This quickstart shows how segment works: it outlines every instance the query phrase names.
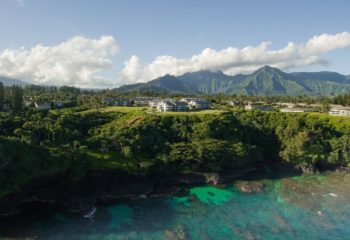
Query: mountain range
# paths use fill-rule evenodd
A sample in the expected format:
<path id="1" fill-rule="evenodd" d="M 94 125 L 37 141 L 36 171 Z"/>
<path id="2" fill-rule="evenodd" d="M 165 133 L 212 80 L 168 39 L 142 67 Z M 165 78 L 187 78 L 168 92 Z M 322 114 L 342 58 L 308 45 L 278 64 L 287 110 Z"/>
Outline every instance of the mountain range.
<path id="1" fill-rule="evenodd" d="M 29 84 L 23 81 L 17 79 L 2 77 L 0 75 L 0 82 L 3 83 L 4 86 L 20 85 L 22 86 L 26 85 L 30 85 Z"/>
<path id="2" fill-rule="evenodd" d="M 200 94 L 215 94 L 219 93 L 232 94 L 257 95 L 265 96 L 280 95 L 288 95 L 292 96 L 301 95 L 327 95 L 340 94 L 350 92 L 350 75 L 344 75 L 334 72 L 301 72 L 287 73 L 275 68 L 269 66 L 265 66 L 248 75 L 239 74 L 234 76 L 227 75 L 220 71 L 219 72 L 201 71 L 184 74 L 180 76 L 176 76 L 166 75 L 148 82 L 122 86 L 116 89 L 117 92 L 147 92 L 151 91 L 173 93 Z"/>
<path id="3" fill-rule="evenodd" d="M 134 92 L 138 92 L 142 93 L 147 92 L 177 93 L 192 94 L 215 94 L 219 93 L 230 94 L 257 95 L 262 96 L 287 95 L 291 96 L 304 95 L 327 95 L 342 94 L 350 92 L 350 75 L 344 75 L 334 72 L 299 72 L 287 73 L 275 68 L 269 66 L 265 66 L 250 74 L 227 75 L 220 71 L 216 72 L 202 71 L 188 73 L 178 76 L 166 75 L 150 81 L 146 83 L 140 83 L 122 86 L 114 90 L 121 93 Z M 17 85 L 29 85 L 26 82 L 15 79 L 0 77 L 0 81 L 6 86 Z"/>

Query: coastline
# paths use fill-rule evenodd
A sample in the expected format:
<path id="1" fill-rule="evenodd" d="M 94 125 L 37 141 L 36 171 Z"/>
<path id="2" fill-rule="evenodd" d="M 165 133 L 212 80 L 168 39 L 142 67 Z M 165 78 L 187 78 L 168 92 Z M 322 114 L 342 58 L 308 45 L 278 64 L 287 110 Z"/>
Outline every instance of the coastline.
<path id="1" fill-rule="evenodd" d="M 215 173 L 191 173 L 187 174 L 177 173 L 171 173 L 165 174 L 155 173 L 148 176 L 140 176 L 130 175 L 123 171 L 110 169 L 89 171 L 82 179 L 73 183 L 66 183 L 63 176 L 47 176 L 34 179 L 23 187 L 21 192 L 11 194 L 0 200 L 0 218 L 20 213 L 22 206 L 27 204 L 36 203 L 45 203 L 62 206 L 68 213 L 85 214 L 91 210 L 97 202 L 114 201 L 120 199 L 130 199 L 146 197 L 157 197 L 175 193 L 189 187 L 206 184 L 215 185 L 229 182 L 240 177 L 257 170 L 253 165 L 246 168 L 219 174 Z"/>
<path id="2" fill-rule="evenodd" d="M 244 177 L 249 174 L 263 172 L 265 167 L 273 168 L 271 178 L 276 178 L 286 176 L 292 176 L 304 174 L 317 174 L 321 172 L 316 169 L 297 167 L 289 164 L 281 163 L 270 165 L 250 166 L 240 169 L 232 170 L 220 173 L 191 173 L 187 174 L 179 173 L 154 173 L 147 176 L 140 176 L 130 175 L 123 171 L 110 169 L 89 171 L 82 179 L 73 183 L 66 183 L 63 175 L 59 176 L 49 176 L 33 179 L 30 183 L 23 187 L 21 192 L 12 194 L 0 200 L 0 218 L 5 218 L 8 216 L 20 214 L 22 206 L 35 203 L 49 204 L 60 206 L 68 213 L 85 215 L 94 208 L 95 204 L 120 200 L 150 197 L 157 197 L 174 194 L 190 187 L 206 184 L 211 185 L 218 185 L 228 183 Z M 327 169 L 322 169 L 322 172 L 329 172 L 350 173 L 350 168 L 336 167 L 332 166 Z"/>

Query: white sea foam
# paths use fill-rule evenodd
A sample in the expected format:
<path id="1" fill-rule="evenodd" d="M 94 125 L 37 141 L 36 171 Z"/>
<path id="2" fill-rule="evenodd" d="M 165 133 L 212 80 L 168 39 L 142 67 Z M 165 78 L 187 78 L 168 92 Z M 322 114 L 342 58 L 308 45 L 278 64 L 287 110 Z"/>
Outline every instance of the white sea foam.
<path id="1" fill-rule="evenodd" d="M 84 218 L 92 218 L 96 212 L 97 210 L 97 209 L 94 205 L 93 207 L 89 212 L 84 215 Z"/>
<path id="2" fill-rule="evenodd" d="M 334 193 L 328 193 L 328 195 L 334 197 L 338 197 L 338 195 Z"/>

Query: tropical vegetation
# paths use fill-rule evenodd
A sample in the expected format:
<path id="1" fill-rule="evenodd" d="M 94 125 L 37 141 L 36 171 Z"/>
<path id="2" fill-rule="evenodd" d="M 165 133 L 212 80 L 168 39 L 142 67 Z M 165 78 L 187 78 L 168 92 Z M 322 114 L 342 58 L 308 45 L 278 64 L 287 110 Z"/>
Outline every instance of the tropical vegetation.
<path id="1" fill-rule="evenodd" d="M 0 112 L 0 196 L 20 190 L 22 186 L 35 177 L 47 175 L 63 174 L 68 181 L 77 181 L 89 171 L 100 169 L 120 169 L 132 175 L 147 175 L 157 172 L 167 173 L 218 172 L 241 168 L 246 166 L 270 164 L 276 162 L 286 162 L 296 166 L 312 167 L 321 170 L 333 166 L 350 166 L 350 119 L 313 113 L 307 114 L 296 114 L 275 112 L 247 111 L 237 108 L 213 113 L 181 114 L 162 114 L 151 112 L 144 108 L 93 108 L 76 107 L 63 109 L 43 110 L 29 109 L 10 113 Z"/>

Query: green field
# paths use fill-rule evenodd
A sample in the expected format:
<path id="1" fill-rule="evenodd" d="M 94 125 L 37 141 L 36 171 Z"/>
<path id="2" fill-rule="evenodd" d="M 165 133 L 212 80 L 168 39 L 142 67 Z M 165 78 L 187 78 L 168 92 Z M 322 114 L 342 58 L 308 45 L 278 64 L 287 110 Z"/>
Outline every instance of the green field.
<path id="1" fill-rule="evenodd" d="M 140 111 L 146 111 L 149 109 L 146 107 L 139 107 L 117 106 L 112 106 L 108 107 L 100 108 L 92 111 L 109 112 L 124 112 L 126 113 Z"/>
<path id="2" fill-rule="evenodd" d="M 333 121 L 341 123 L 350 123 L 350 117 L 346 116 L 334 116 L 330 115 L 327 113 L 318 113 L 314 112 L 312 113 L 308 113 L 309 115 L 316 116 L 322 118 L 326 118 L 328 117 L 332 119 Z"/>
<path id="3" fill-rule="evenodd" d="M 135 170 L 140 159 L 136 158 L 131 159 L 123 157 L 120 153 L 116 151 L 112 151 L 104 152 L 97 150 L 88 150 L 88 155 L 94 159 L 92 168 L 97 169 L 122 169 L 126 171 L 131 171 Z"/>
<path id="4" fill-rule="evenodd" d="M 212 109 L 208 109 L 206 110 L 197 111 L 179 112 L 155 112 L 156 114 L 161 115 L 194 115 L 211 114 L 220 114 L 226 111 L 224 110 Z"/>
<path id="5" fill-rule="evenodd" d="M 95 150 L 91 150 L 87 152 L 89 156 L 95 159 L 94 163 L 93 161 L 94 166 L 92 167 L 97 168 L 120 168 L 123 164 L 120 162 L 124 159 L 123 158 L 118 152 L 103 152 Z"/>
<path id="6" fill-rule="evenodd" d="M 319 120 L 322 121 L 328 120 L 330 124 L 334 126 L 334 128 L 338 131 L 345 131 L 350 130 L 350 117 L 344 116 L 332 116 L 327 114 L 321 113 L 310 113 L 307 115 L 314 117 L 314 118 Z"/>

